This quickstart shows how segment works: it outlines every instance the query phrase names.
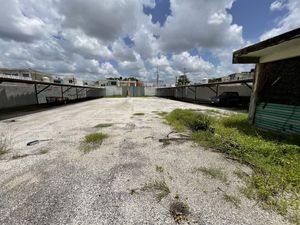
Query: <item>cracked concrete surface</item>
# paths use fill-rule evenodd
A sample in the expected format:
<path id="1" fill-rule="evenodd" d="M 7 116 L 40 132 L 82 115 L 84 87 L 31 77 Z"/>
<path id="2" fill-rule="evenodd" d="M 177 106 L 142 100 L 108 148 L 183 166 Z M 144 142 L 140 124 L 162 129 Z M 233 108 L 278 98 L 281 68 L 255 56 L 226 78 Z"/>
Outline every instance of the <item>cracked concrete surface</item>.
<path id="1" fill-rule="evenodd" d="M 96 224 L 176 224 L 169 210 L 170 205 L 177 198 L 189 206 L 190 214 L 184 224 L 237 224 L 289 224 L 278 215 L 262 210 L 256 203 L 244 197 L 238 190 L 245 184 L 233 174 L 238 167 L 250 173 L 249 168 L 227 159 L 221 154 L 204 149 L 189 141 L 182 143 L 171 142 L 170 145 L 164 146 L 158 140 L 167 136 L 172 130 L 155 112 L 170 111 L 176 108 L 204 109 L 208 107 L 158 98 L 105 98 L 51 109 L 14 118 L 15 122 L 0 121 L 0 132 L 11 138 L 10 152 L 1 156 L 0 165 L 0 224 L 85 224 L 89 225 Z M 102 132 L 110 135 L 99 148 L 87 154 L 83 154 L 79 147 L 84 136 L 93 132 Z M 154 180 L 164 180 L 172 192 L 158 203 L 154 193 L 141 191 L 142 186 Z M 228 184 L 193 171 L 198 167 L 208 167 L 221 168 L 229 179 Z M 239 208 L 223 199 L 224 192 L 236 196 L 242 201 Z M 50 138 L 54 140 L 29 147 L 25 144 L 33 140 Z M 114 126 L 103 128 L 93 128 L 99 123 L 112 123 Z M 25 155 L 26 157 L 13 159 L 13 155 Z M 163 167 L 163 172 L 156 171 L 157 166 Z M 134 116 L 133 113 L 146 113 L 142 116 Z M 49 151 L 43 154 L 38 153 L 45 149 Z"/>

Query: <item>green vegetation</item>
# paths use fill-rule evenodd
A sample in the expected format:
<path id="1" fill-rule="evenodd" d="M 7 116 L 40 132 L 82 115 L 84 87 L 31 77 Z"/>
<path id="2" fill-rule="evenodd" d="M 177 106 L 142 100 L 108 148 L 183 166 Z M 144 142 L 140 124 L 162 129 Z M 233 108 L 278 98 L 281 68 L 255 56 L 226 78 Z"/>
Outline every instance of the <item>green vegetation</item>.
<path id="1" fill-rule="evenodd" d="M 204 174 L 209 176 L 215 179 L 217 179 L 225 183 L 227 183 L 228 179 L 226 175 L 222 170 L 221 168 L 213 168 L 199 167 L 201 168 L 198 168 L 194 171 L 200 171 Z"/>
<path id="2" fill-rule="evenodd" d="M 239 178 L 243 180 L 249 176 L 248 174 L 241 169 L 240 168 L 236 170 L 233 172 L 238 178 Z"/>
<path id="3" fill-rule="evenodd" d="M 103 98 L 124 98 L 124 96 L 120 95 L 115 95 L 111 96 L 106 96 Z"/>
<path id="4" fill-rule="evenodd" d="M 155 181 L 148 183 L 147 183 L 140 189 L 143 191 L 153 191 L 155 192 L 157 201 L 159 202 L 164 198 L 170 193 L 170 189 L 169 188 L 164 180 L 163 181 L 155 180 Z"/>
<path id="5" fill-rule="evenodd" d="M 161 111 L 163 112 L 156 112 L 157 115 L 163 117 L 164 117 L 169 113 L 167 112 Z"/>
<path id="6" fill-rule="evenodd" d="M 99 124 L 94 127 L 95 128 L 104 128 L 109 127 L 113 125 L 112 123 L 102 123 L 104 124 Z"/>
<path id="7" fill-rule="evenodd" d="M 12 158 L 14 160 L 27 157 L 28 156 L 30 155 L 28 154 L 21 155 L 17 154 L 15 155 L 13 155 Z"/>
<path id="8" fill-rule="evenodd" d="M 171 124 L 176 130 L 180 132 L 181 131 L 190 130 L 194 132 L 202 130 L 206 130 L 211 129 L 211 125 L 212 119 L 209 117 L 205 115 L 201 114 L 189 109 L 188 110 L 176 109 L 175 109 L 165 117 L 169 124 Z"/>
<path id="9" fill-rule="evenodd" d="M 184 86 L 190 84 L 190 81 L 186 75 L 184 74 L 185 75 L 180 75 L 176 83 L 176 86 Z"/>
<path id="10" fill-rule="evenodd" d="M 137 116 L 142 116 L 146 114 L 144 113 L 135 113 L 132 115 Z"/>
<path id="11" fill-rule="evenodd" d="M 216 109 L 204 109 L 203 111 L 210 113 L 223 114 L 225 114 L 221 111 Z"/>
<path id="12" fill-rule="evenodd" d="M 4 134 L 0 134 L 0 156 L 8 152 L 9 150 L 9 142 L 7 138 Z"/>
<path id="13" fill-rule="evenodd" d="M 161 166 L 156 165 L 156 171 L 160 173 L 163 173 L 164 171 L 163 167 Z"/>
<path id="14" fill-rule="evenodd" d="M 300 136 L 288 136 L 281 133 L 263 130 L 249 125 L 247 119 L 247 115 L 243 114 L 232 115 L 225 118 L 218 119 L 201 115 L 199 113 L 187 110 L 176 109 L 166 116 L 167 121 L 177 130 L 191 132 L 195 142 L 204 147 L 208 147 L 216 149 L 228 155 L 232 158 L 248 165 L 252 167 L 253 171 L 251 175 L 246 177 L 247 186 L 243 191 L 248 197 L 258 200 L 264 208 L 273 210 L 285 216 L 291 221 L 300 224 L 300 187 Z M 199 123 L 202 129 L 194 129 L 199 127 Z"/>
<path id="15" fill-rule="evenodd" d="M 104 139 L 105 139 L 109 136 L 108 135 L 101 133 L 91 133 L 93 134 L 86 135 L 84 141 L 82 142 L 81 149 L 85 152 L 83 153 L 87 153 L 95 149 L 101 145 Z"/>
<path id="16" fill-rule="evenodd" d="M 228 202 L 232 203 L 235 207 L 239 208 L 241 203 L 241 201 L 238 197 L 231 195 L 225 193 L 223 196 L 223 197 L 226 202 Z"/>
<path id="17" fill-rule="evenodd" d="M 49 151 L 49 149 L 41 149 L 39 152 L 39 154 L 47 154 Z"/>

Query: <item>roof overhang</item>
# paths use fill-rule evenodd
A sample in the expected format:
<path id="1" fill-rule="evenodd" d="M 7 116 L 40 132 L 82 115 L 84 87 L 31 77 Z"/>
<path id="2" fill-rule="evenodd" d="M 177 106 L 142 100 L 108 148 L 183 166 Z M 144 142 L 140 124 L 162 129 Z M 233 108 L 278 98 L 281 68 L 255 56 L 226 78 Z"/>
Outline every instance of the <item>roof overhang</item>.
<path id="1" fill-rule="evenodd" d="M 266 40 L 253 45 L 247 47 L 234 52 L 233 55 L 233 64 L 244 64 L 261 63 L 265 63 L 285 59 L 300 56 L 300 28 L 288 32 L 280 35 Z"/>

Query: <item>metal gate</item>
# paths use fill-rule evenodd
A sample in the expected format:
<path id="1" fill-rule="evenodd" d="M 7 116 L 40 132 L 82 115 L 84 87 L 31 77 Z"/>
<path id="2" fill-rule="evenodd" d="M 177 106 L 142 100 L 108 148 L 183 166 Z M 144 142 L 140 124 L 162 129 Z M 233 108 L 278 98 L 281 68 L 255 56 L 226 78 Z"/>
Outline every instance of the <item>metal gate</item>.
<path id="1" fill-rule="evenodd" d="M 122 87 L 122 96 L 125 97 L 141 97 L 145 96 L 145 91 L 144 87 L 127 86 L 126 87 Z"/>

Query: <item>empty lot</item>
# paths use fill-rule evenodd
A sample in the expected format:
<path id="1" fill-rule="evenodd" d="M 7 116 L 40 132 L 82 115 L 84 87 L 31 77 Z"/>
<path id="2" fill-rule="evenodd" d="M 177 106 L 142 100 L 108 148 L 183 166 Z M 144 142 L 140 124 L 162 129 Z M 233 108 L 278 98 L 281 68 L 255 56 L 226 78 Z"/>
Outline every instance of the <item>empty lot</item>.
<path id="1" fill-rule="evenodd" d="M 236 175 L 236 170 L 251 173 L 250 169 L 226 158 L 221 154 L 196 145 L 190 141 L 161 143 L 158 139 L 170 137 L 177 137 L 181 134 L 171 133 L 172 129 L 157 113 L 162 111 L 169 112 L 176 108 L 191 108 L 201 110 L 209 109 L 204 106 L 156 98 L 105 98 L 51 109 L 6 120 L 0 122 L 0 134 L 5 135 L 9 141 L 9 152 L 1 156 L 0 165 L 0 224 L 176 224 L 176 219 L 183 224 L 287 224 L 280 216 L 262 210 L 257 203 L 246 198 L 239 192 L 244 183 Z M 101 132 L 109 135 L 99 147 L 88 153 L 82 152 L 81 145 L 86 134 Z M 169 207 L 175 202 L 182 202 L 187 209 L 187 214 L 179 212 L 176 218 Z M 33 146 L 26 146 L 27 142 L 39 139 L 52 139 Z M 198 169 L 216 170 L 221 176 L 211 176 Z M 95 128 L 100 124 L 110 124 L 111 126 Z"/>

